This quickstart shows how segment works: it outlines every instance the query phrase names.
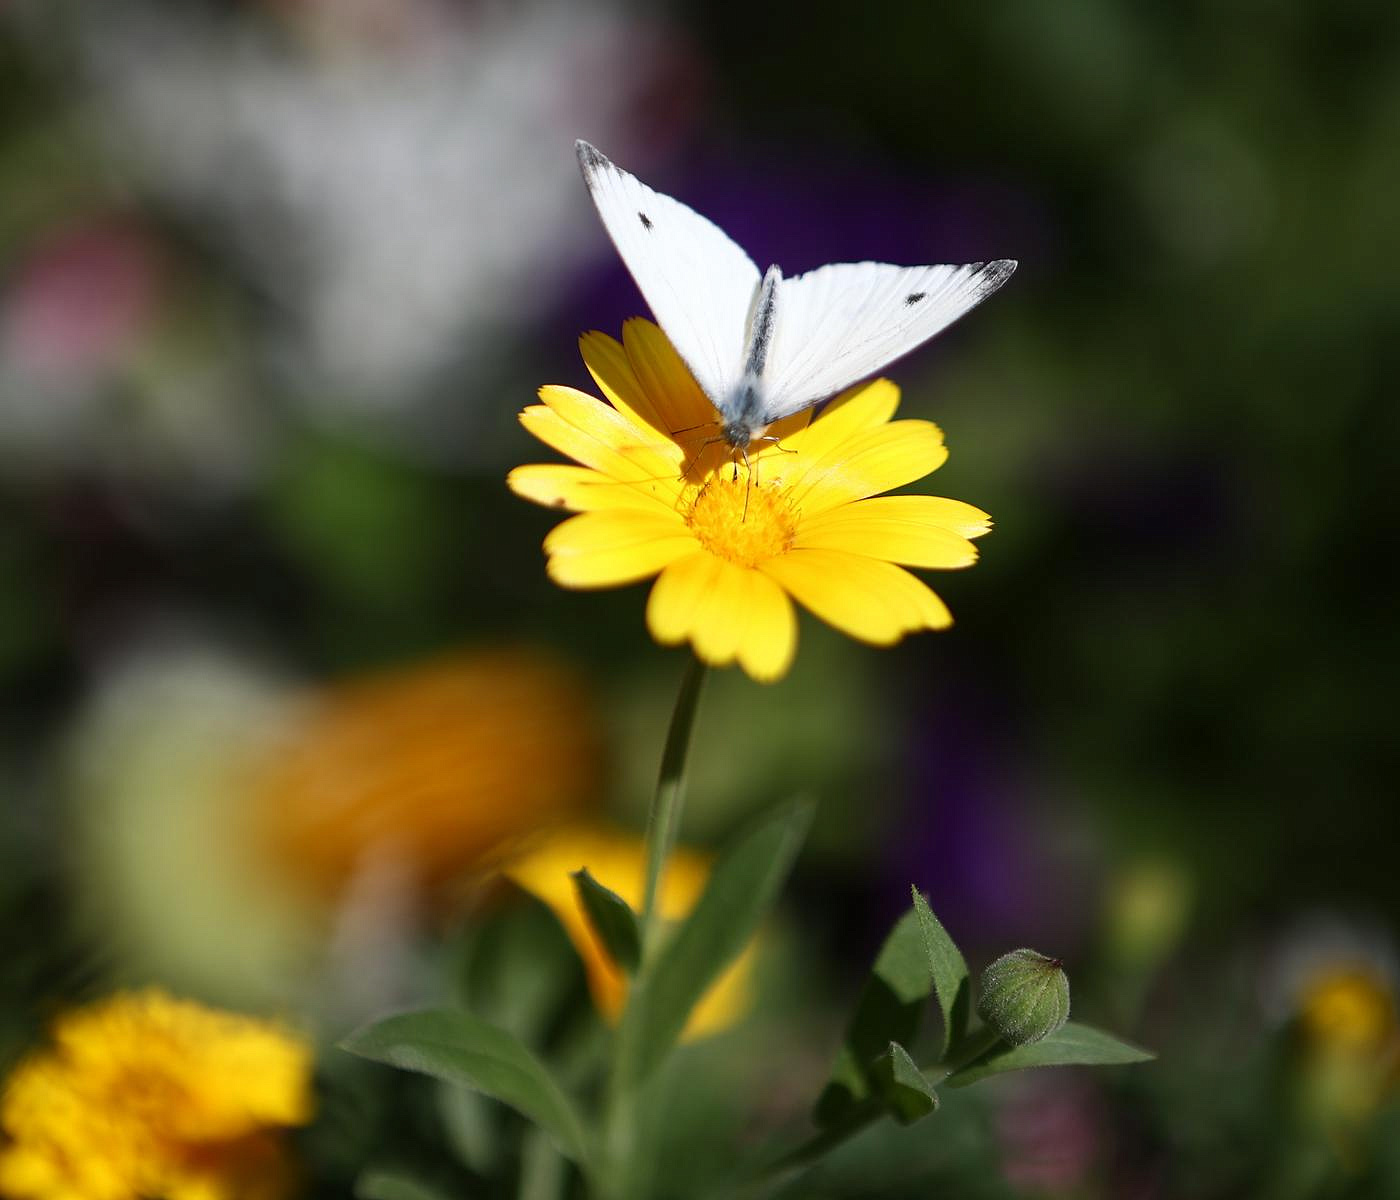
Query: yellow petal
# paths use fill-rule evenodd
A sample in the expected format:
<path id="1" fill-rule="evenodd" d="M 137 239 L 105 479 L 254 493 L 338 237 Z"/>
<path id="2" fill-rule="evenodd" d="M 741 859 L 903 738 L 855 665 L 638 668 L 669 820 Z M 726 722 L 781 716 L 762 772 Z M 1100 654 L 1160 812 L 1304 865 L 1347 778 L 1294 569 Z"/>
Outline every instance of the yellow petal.
<path id="1" fill-rule="evenodd" d="M 989 514 L 969 504 L 948 498 L 919 495 L 882 496 L 861 501 L 855 506 L 859 511 L 884 518 L 916 522 L 936 526 L 967 539 L 977 538 L 991 530 L 993 522 Z"/>
<path id="2" fill-rule="evenodd" d="M 634 317 L 623 325 L 623 341 L 627 356 L 642 390 L 651 398 L 660 417 L 670 432 L 695 431 L 711 425 L 718 430 L 718 414 L 664 334 L 650 321 Z"/>
<path id="3" fill-rule="evenodd" d="M 556 526 L 545 539 L 548 573 L 554 581 L 566 587 L 589 588 L 617 586 L 647 578 L 676 559 L 695 551 L 695 541 L 676 514 L 663 511 L 616 510 L 580 513 Z"/>
<path id="4" fill-rule="evenodd" d="M 834 550 L 797 549 L 763 564 L 761 569 L 814 614 L 852 637 L 882 646 L 898 641 L 903 634 L 922 629 L 938 629 L 951 625 L 951 617 L 940 599 L 918 579 L 891 563 Z"/>
<path id="5" fill-rule="evenodd" d="M 671 439 L 645 422 L 634 421 L 626 414 L 584 392 L 563 385 L 545 385 L 539 389 L 539 398 L 565 421 L 617 450 L 630 454 L 645 451 L 653 452 L 673 463 L 678 457 L 677 448 Z"/>
<path id="6" fill-rule="evenodd" d="M 786 673 L 796 647 L 796 625 L 790 602 L 773 581 L 755 571 L 701 551 L 670 563 L 653 586 L 647 609 L 648 625 L 654 637 L 665 645 L 689 640 L 699 658 L 715 666 L 725 666 L 737 660 L 753 678 L 768 682 Z"/>
<path id="7" fill-rule="evenodd" d="M 606 475 L 590 468 L 560 464 L 531 464 L 515 468 L 507 477 L 508 486 L 518 495 L 544 506 L 580 512 L 616 508 L 651 509 L 657 506 L 670 510 L 674 508 L 674 495 L 669 485 L 657 480 L 632 483 L 620 483 Z"/>
<path id="8" fill-rule="evenodd" d="M 640 907 L 645 878 L 645 846 L 640 838 L 593 826 L 565 826 L 535 844 L 527 855 L 506 865 L 503 872 L 518 885 L 538 897 L 554 911 L 583 960 L 597 1008 L 611 1021 L 617 1020 L 625 1000 L 628 979 L 601 947 L 580 904 L 571 873 L 585 866 L 595 879 L 635 907 Z M 686 1040 L 724 1029 L 740 1019 L 751 1003 L 750 979 L 755 959 L 755 944 L 751 942 L 694 1008 L 684 1034 Z M 709 860 L 694 851 L 678 846 L 670 857 L 657 900 L 658 914 L 669 923 L 681 920 L 694 908 L 709 875 Z"/>
<path id="9" fill-rule="evenodd" d="M 887 424 L 897 410 L 900 394 L 898 387 L 887 379 L 878 379 L 848 390 L 832 400 L 799 437 L 794 438 L 791 444 L 806 458 L 816 461 L 838 450 L 858 434 Z"/>
<path id="10" fill-rule="evenodd" d="M 817 461 L 806 465 L 804 473 L 790 481 L 792 501 L 808 518 L 843 504 L 878 494 L 922 478 L 942 464 L 948 457 L 941 430 L 930 421 L 900 420 L 858 434 Z M 808 427 L 814 430 L 821 420 Z"/>
<path id="11" fill-rule="evenodd" d="M 593 331 L 580 336 L 579 345 L 586 367 L 604 395 L 613 406 L 639 424 L 647 425 L 666 436 L 671 432 L 652 399 L 639 383 L 622 343 L 604 333 Z"/>
<path id="12" fill-rule="evenodd" d="M 737 657 L 740 665 L 757 682 L 772 682 L 786 675 L 795 654 L 797 643 L 797 626 L 796 615 L 787 594 L 768 577 L 757 571 L 749 570 L 747 574 L 750 589 L 747 626 L 739 641 Z"/>
<path id="13" fill-rule="evenodd" d="M 597 436 L 601 429 L 583 430 L 563 419 L 558 413 L 543 405 L 531 405 L 520 414 L 521 424 L 534 436 L 557 451 L 620 482 L 636 485 L 672 506 L 678 501 L 682 485 L 679 466 L 662 455 L 636 442 L 609 445 Z"/>
<path id="14" fill-rule="evenodd" d="M 837 507 L 800 523 L 794 543 L 795 547 L 844 551 L 914 567 L 948 569 L 965 567 L 976 561 L 977 550 L 968 539 L 929 517 L 939 511 L 936 498 L 918 496 L 876 497 Z M 920 504 L 919 501 L 934 501 L 934 505 Z"/>
<path id="15" fill-rule="evenodd" d="M 544 551 L 553 556 L 591 553 L 672 536 L 690 536 L 684 522 L 678 514 L 659 508 L 648 510 L 628 510 L 618 509 L 583 513 L 569 518 L 553 528 L 544 540 Z"/>

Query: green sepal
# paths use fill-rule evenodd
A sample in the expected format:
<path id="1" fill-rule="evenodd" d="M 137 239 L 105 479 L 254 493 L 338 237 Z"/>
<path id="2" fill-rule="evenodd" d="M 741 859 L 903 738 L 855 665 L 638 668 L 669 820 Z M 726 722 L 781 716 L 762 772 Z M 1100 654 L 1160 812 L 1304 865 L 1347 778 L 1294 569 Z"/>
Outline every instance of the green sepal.
<path id="1" fill-rule="evenodd" d="M 929 962 L 917 916 L 911 909 L 897 922 L 883 943 L 858 1000 L 843 1043 L 834 1064 L 831 1079 L 819 1097 L 814 1112 L 814 1121 L 825 1129 L 841 1122 L 853 1105 L 871 1095 L 871 1072 L 876 1059 L 886 1052 L 891 1042 L 909 1044 L 917 1034 L 931 984 Z"/>
<path id="2" fill-rule="evenodd" d="M 886 1051 L 876 1062 L 872 1071 L 872 1076 L 890 1113 L 900 1124 L 908 1125 L 936 1110 L 939 1102 L 936 1092 L 903 1046 L 896 1042 L 890 1042 Z"/>
<path id="3" fill-rule="evenodd" d="M 395 1015 L 361 1029 L 341 1042 L 341 1047 L 359 1056 L 474 1089 L 507 1104 L 542 1128 L 566 1156 L 582 1164 L 588 1159 L 588 1145 L 583 1126 L 574 1106 L 546 1068 L 513 1034 L 460 1010 L 437 1009 Z"/>
<path id="4" fill-rule="evenodd" d="M 738 839 L 716 863 L 705 891 L 692 912 L 634 980 L 620 1030 L 619 1073 L 627 1086 L 635 1086 L 651 1074 L 677 1041 L 695 1005 L 748 943 L 782 888 L 811 821 L 813 806 L 806 800 L 777 807 Z"/>
<path id="5" fill-rule="evenodd" d="M 578 898 L 593 931 L 613 961 L 630 974 L 635 972 L 641 961 L 641 942 L 637 919 L 631 907 L 620 896 L 597 881 L 585 867 L 572 874 Z"/>
<path id="6" fill-rule="evenodd" d="M 943 1032 L 939 1058 L 945 1058 L 965 1038 L 971 1007 L 971 990 L 969 973 L 963 955 L 931 910 L 923 895 L 914 887 L 911 888 L 914 910 L 921 934 L 935 993 L 943 1018 Z"/>
<path id="7" fill-rule="evenodd" d="M 1153 1060 L 1156 1054 L 1089 1026 L 1071 1021 L 1043 1040 L 1015 1047 L 999 1042 L 964 1066 L 947 1076 L 942 1082 L 948 1087 L 963 1087 L 995 1074 L 1028 1068 L 1073 1065 L 1122 1065 Z"/>

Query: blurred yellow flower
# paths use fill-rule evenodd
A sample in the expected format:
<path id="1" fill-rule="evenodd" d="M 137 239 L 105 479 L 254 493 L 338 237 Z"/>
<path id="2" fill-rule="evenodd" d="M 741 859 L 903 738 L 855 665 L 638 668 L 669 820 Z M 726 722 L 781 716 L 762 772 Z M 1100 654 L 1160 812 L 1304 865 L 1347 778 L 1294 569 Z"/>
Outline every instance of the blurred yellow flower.
<path id="1" fill-rule="evenodd" d="M 1312 1046 L 1325 1050 L 1374 1055 L 1397 1037 L 1396 999 L 1388 982 L 1373 971 L 1361 966 L 1343 966 L 1332 970 L 1318 972 L 1305 986 L 1299 1000 L 1299 1013 L 1304 1032 Z"/>
<path id="2" fill-rule="evenodd" d="M 173 998 L 158 990 L 118 994 L 60 1017 L 52 1029 L 52 1045 L 35 1052 L 13 1071 L 0 1102 L 0 1122 L 8 1141 L 0 1150 L 0 1195 L 35 1200 L 270 1200 L 286 1194 L 293 1177 L 281 1135 L 285 1128 L 307 1123 L 312 1115 L 310 1048 L 300 1039 L 271 1023 Z"/>
<path id="3" fill-rule="evenodd" d="M 990 529 L 988 514 L 958 501 L 921 495 L 880 496 L 930 474 L 948 457 L 939 428 L 926 420 L 893 421 L 899 390 L 885 379 L 858 386 L 835 399 L 813 420 L 810 410 L 773 424 L 766 439 L 740 464 L 717 439 L 716 412 L 658 327 L 640 318 L 625 324 L 622 344 L 600 333 L 586 334 L 580 344 L 585 363 L 608 403 L 568 387 L 548 385 L 520 417 L 528 432 L 581 465 L 540 464 L 518 467 L 508 476 L 511 489 L 532 501 L 578 513 L 553 529 L 545 540 L 549 575 L 563 587 L 596 588 L 629 584 L 657 575 L 646 610 L 649 630 L 664 645 L 690 641 L 700 659 L 717 666 L 737 661 L 753 678 L 769 682 L 787 673 L 798 637 L 792 599 L 849 636 L 877 645 L 893 644 L 908 632 L 948 627 L 952 619 L 939 597 L 903 567 L 948 569 L 969 566 L 978 556 L 970 540 Z"/>
<path id="4" fill-rule="evenodd" d="M 1298 998 L 1297 1016 L 1305 1053 L 1300 1062 L 1299 1099 L 1304 1115 L 1328 1131 L 1335 1151 L 1344 1162 L 1356 1166 L 1364 1160 L 1364 1132 L 1400 1080 L 1400 1028 L 1397 1024 L 1396 997 L 1392 980 L 1365 961 L 1340 961 L 1329 967 L 1318 967 L 1303 982 Z"/>
<path id="5" fill-rule="evenodd" d="M 441 893 L 466 872 L 505 850 L 513 839 L 575 814 L 595 794 L 600 774 L 601 740 L 593 704 L 581 682 L 563 666 L 533 651 L 505 650 L 493 652 L 466 652 L 333 685 L 311 696 L 302 718 L 289 721 L 284 748 L 270 756 L 254 788 L 257 822 L 290 870 L 328 896 L 337 897 L 355 874 L 376 859 L 392 860 L 422 892 Z"/>
<path id="6" fill-rule="evenodd" d="M 530 851 L 504 868 L 507 877 L 551 907 L 583 959 L 594 1000 L 600 1012 L 611 1022 L 620 1016 L 627 990 L 626 976 L 596 939 L 578 899 L 572 873 L 585 866 L 594 878 L 637 909 L 641 903 L 645 877 L 646 852 L 643 840 L 630 834 L 591 825 L 563 827 L 539 841 Z M 750 1006 L 754 947 L 752 942 L 707 992 L 693 1012 L 684 1034 L 690 1039 L 718 1032 L 739 1021 Z M 669 856 L 656 909 L 663 921 L 676 922 L 688 915 L 704 889 L 711 868 L 708 856 L 679 847 Z"/>

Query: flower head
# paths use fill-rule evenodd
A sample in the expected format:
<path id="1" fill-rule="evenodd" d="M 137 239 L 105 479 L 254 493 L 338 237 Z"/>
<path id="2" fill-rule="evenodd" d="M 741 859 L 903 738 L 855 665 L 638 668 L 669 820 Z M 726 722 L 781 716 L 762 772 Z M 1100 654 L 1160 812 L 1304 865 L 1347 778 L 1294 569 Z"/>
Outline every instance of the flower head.
<path id="1" fill-rule="evenodd" d="M 586 867 L 594 878 L 635 908 L 642 900 L 647 849 L 639 837 L 596 825 L 565 826 L 538 841 L 528 853 L 503 868 L 507 877 L 550 907 L 582 958 L 596 1006 L 607 1019 L 615 1021 L 620 1015 L 627 990 L 626 975 L 596 940 L 577 895 L 572 873 Z M 716 981 L 697 1005 L 685 1030 L 689 1038 L 715 1033 L 735 1023 L 748 1007 L 753 950 L 752 943 Z M 681 921 L 696 904 L 709 876 L 709 859 L 696 851 L 678 848 L 669 857 L 657 901 L 657 913 L 667 921 Z"/>
<path id="2" fill-rule="evenodd" d="M 270 755 L 253 788 L 260 830 L 290 871 L 326 896 L 335 897 L 376 857 L 395 860 L 427 896 L 442 896 L 463 874 L 506 851 L 511 841 L 576 814 L 594 795 L 601 772 L 601 738 L 591 697 L 573 672 L 546 656 L 521 648 L 486 652 L 464 652 L 356 678 L 322 690 L 310 697 L 300 720 L 292 722 L 286 747 Z"/>
<path id="3" fill-rule="evenodd" d="M 267 1200 L 285 1193 L 291 1175 L 279 1131 L 309 1121 L 311 1052 L 307 1044 L 271 1023 L 173 998 L 158 990 L 121 994 L 61 1016 L 52 1030 L 52 1045 L 33 1054 L 12 1073 L 0 1102 L 0 1124 L 9 1141 L 0 1151 L 0 1195 L 38 1200 Z"/>
<path id="4" fill-rule="evenodd" d="M 607 402 L 563 386 L 546 386 L 520 419 L 532 435 L 581 464 L 519 466 L 508 478 L 513 490 L 532 501 L 578 513 L 552 530 L 545 542 L 549 574 L 561 586 L 599 589 L 656 577 L 646 612 L 651 634 L 666 645 L 689 641 L 700 658 L 714 665 L 740 664 L 753 678 L 770 682 L 787 672 L 797 645 L 793 599 L 841 631 L 871 644 L 890 645 L 907 633 L 949 626 L 951 618 L 940 598 L 903 567 L 954 569 L 972 564 L 978 555 L 970 540 L 990 529 L 988 514 L 956 500 L 917 495 L 881 496 L 935 470 L 948 457 L 939 428 L 926 420 L 892 420 L 900 397 L 895 385 L 883 379 L 850 389 L 813 418 L 808 410 L 775 423 L 740 461 L 718 437 L 717 414 L 659 328 L 638 318 L 625 324 L 623 343 L 596 332 L 580 339 L 584 361 Z"/>

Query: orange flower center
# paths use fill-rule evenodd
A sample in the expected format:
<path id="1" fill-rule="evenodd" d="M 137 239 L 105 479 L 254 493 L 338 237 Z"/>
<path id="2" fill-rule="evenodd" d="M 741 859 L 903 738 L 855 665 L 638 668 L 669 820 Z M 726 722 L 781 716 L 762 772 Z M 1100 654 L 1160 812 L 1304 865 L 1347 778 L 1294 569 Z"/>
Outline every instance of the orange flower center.
<path id="1" fill-rule="evenodd" d="M 742 471 L 736 476 L 723 469 L 709 478 L 696 495 L 687 517 L 687 524 L 698 541 L 710 553 L 742 566 L 752 567 L 788 552 L 796 534 L 797 518 L 782 487 L 775 485 L 763 486 L 754 482 Z"/>

